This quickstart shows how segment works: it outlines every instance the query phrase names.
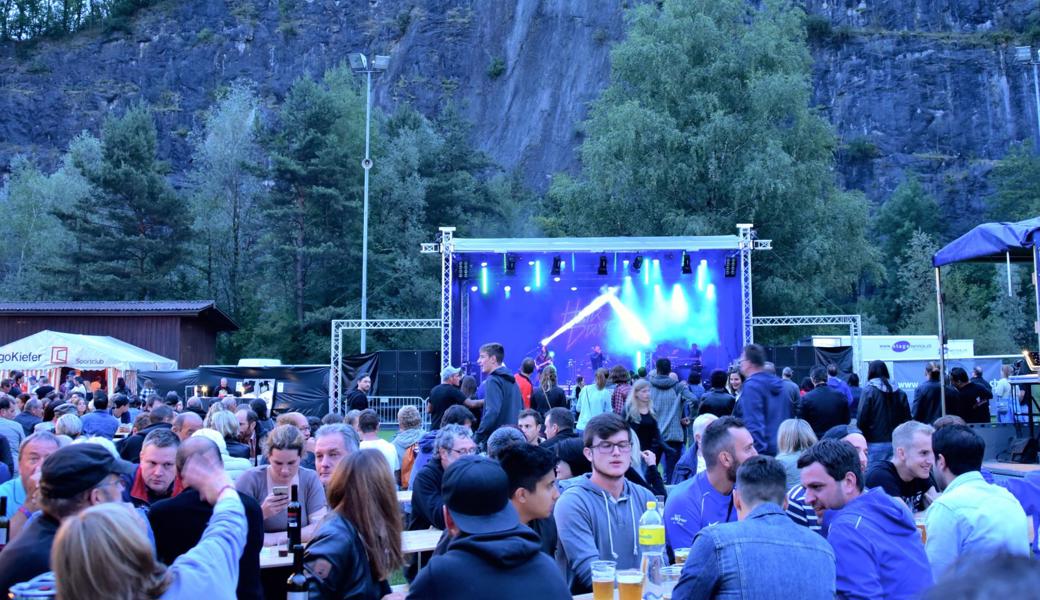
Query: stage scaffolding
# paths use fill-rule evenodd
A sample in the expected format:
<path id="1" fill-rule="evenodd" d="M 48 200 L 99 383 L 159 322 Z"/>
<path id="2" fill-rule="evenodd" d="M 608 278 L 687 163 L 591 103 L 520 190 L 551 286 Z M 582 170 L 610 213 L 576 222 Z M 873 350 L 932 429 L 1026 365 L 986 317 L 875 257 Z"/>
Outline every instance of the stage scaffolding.
<path id="1" fill-rule="evenodd" d="M 811 315 L 809 316 L 770 316 L 752 317 L 750 322 L 753 327 L 778 326 L 844 325 L 849 326 L 849 333 L 852 346 L 854 371 L 859 372 L 862 353 L 862 324 L 860 315 Z"/>

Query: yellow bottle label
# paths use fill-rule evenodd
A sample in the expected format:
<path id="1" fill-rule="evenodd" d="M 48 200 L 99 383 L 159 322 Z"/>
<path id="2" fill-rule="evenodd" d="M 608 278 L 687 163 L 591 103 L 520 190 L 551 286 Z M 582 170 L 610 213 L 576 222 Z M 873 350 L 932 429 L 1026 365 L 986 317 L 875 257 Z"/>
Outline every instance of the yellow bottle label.
<path id="1" fill-rule="evenodd" d="M 647 525 L 639 527 L 639 543 L 642 545 L 663 545 L 665 542 L 665 529 L 663 525 Z"/>

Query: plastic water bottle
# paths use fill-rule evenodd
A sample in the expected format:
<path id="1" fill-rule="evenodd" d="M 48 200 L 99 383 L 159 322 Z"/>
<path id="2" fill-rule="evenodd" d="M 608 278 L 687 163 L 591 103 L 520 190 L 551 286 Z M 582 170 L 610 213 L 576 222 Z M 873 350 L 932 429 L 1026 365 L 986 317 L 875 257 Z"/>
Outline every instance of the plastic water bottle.
<path id="1" fill-rule="evenodd" d="M 661 567 L 666 566 L 665 539 L 665 530 L 662 518 L 657 509 L 657 503 L 653 501 L 648 501 L 646 510 L 641 517 L 639 523 L 639 542 L 641 558 L 641 567 L 644 577 L 644 583 L 643 596 L 644 600 L 661 600 L 665 591 L 662 585 Z"/>

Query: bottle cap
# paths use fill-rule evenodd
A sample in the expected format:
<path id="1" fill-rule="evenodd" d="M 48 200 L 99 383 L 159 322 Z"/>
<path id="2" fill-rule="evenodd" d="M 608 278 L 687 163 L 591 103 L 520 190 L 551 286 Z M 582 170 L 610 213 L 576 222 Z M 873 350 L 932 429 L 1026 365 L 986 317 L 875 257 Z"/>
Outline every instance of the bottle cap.
<path id="1" fill-rule="evenodd" d="M 647 504 L 647 510 L 652 510 L 656 509 L 657 504 L 656 501 L 648 501 Z"/>

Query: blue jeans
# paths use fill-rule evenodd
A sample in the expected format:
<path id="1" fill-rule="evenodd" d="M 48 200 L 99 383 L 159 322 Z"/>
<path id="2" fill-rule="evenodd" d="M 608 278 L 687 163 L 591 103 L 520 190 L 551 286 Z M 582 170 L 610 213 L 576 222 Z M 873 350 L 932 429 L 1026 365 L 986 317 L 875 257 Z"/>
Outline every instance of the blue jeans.
<path id="1" fill-rule="evenodd" d="M 684 447 L 682 442 L 677 441 L 675 442 L 664 442 L 664 480 L 666 484 L 671 484 L 673 479 L 673 475 L 676 467 L 683 454 Z"/>
<path id="2" fill-rule="evenodd" d="M 890 460 L 893 456 L 893 446 L 891 442 L 885 442 L 881 443 L 868 443 L 868 469 L 874 464 Z"/>

